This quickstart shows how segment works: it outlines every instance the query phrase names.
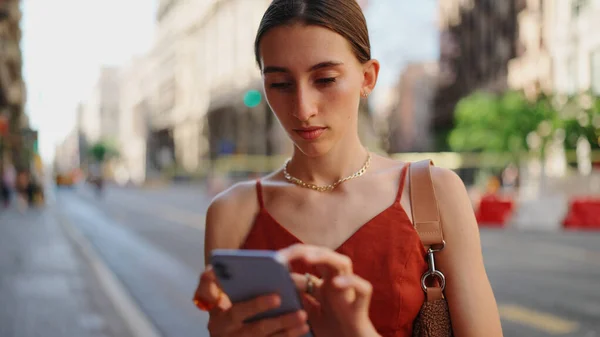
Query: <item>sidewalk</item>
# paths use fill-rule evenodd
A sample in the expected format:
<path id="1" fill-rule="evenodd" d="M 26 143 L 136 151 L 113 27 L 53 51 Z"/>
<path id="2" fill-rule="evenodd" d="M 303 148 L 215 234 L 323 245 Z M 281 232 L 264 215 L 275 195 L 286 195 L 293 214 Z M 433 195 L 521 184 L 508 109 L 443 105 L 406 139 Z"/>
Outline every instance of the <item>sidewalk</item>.
<path id="1" fill-rule="evenodd" d="M 112 304 L 102 289 L 92 269 L 66 233 L 60 222 L 55 209 L 51 205 L 44 208 L 27 210 L 22 213 L 14 209 L 0 209 L 0 337 L 31 337 L 35 336 L 56 337 L 128 337 L 132 336 L 123 320 L 118 316 Z"/>

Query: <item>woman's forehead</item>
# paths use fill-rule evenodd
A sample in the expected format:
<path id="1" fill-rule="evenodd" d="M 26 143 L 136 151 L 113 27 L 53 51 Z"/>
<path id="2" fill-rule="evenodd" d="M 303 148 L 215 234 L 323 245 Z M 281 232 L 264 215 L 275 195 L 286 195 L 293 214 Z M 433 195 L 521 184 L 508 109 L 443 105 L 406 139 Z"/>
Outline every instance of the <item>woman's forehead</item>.
<path id="1" fill-rule="evenodd" d="M 323 62 L 328 62 L 347 63 L 350 59 L 354 57 L 349 43 L 343 36 L 324 27 L 313 25 L 307 25 L 295 24 L 276 27 L 265 33 L 261 41 L 260 47 L 260 51 L 263 67 L 273 66 L 278 67 L 290 67 L 307 69 L 313 65 Z"/>

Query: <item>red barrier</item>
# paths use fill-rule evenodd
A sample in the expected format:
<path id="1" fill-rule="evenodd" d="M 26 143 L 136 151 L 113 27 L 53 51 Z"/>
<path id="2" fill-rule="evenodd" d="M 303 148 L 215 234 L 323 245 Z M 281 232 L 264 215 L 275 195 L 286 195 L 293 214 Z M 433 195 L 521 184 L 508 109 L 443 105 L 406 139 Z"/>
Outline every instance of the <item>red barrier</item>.
<path id="1" fill-rule="evenodd" d="M 480 201 L 479 206 L 476 212 L 476 217 L 480 226 L 495 227 L 504 227 L 510 218 L 514 208 L 514 203 L 512 199 L 499 197 L 499 196 L 490 194 L 483 197 Z"/>
<path id="2" fill-rule="evenodd" d="M 600 197 L 579 197 L 571 200 L 569 206 L 569 211 L 563 222 L 563 227 L 570 229 L 587 229 L 600 230 Z"/>

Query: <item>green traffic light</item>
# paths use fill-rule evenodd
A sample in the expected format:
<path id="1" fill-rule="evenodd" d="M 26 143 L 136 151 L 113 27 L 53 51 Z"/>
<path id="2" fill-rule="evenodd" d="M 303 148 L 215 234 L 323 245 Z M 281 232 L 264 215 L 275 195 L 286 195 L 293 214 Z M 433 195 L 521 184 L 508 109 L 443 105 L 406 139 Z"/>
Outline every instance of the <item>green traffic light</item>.
<path id="1" fill-rule="evenodd" d="M 257 106 L 261 103 L 262 96 L 260 92 L 256 90 L 250 90 L 245 93 L 244 98 L 244 104 L 248 107 L 252 108 Z"/>

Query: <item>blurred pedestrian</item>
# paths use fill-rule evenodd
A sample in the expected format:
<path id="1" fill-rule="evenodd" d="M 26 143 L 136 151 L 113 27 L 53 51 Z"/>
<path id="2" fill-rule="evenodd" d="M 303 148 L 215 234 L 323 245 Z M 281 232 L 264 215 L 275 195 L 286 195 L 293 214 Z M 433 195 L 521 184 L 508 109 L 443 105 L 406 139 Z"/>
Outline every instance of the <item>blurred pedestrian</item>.
<path id="1" fill-rule="evenodd" d="M 104 176 L 102 164 L 101 162 L 95 162 L 90 164 L 89 169 L 89 179 L 90 183 L 94 186 L 95 193 L 97 197 L 102 197 L 104 188 Z"/>
<path id="2" fill-rule="evenodd" d="M 518 188 L 519 180 L 519 170 L 516 165 L 511 163 L 503 170 L 502 175 L 502 186 L 510 192 Z"/>
<path id="3" fill-rule="evenodd" d="M 10 196 L 11 198 L 10 192 L 10 188 L 7 183 L 3 179 L 0 183 L 1 184 L 0 189 L 2 200 L 2 201 L 4 208 L 7 208 L 10 204 Z"/>
<path id="4" fill-rule="evenodd" d="M 6 208 L 10 205 L 12 193 L 12 189 L 15 188 L 15 173 L 14 168 L 11 164 L 4 163 L 2 166 L 2 176 L 0 190 L 1 193 L 3 206 Z"/>
<path id="5" fill-rule="evenodd" d="M 316 337 L 373 336 L 412 336 L 414 323 L 425 300 L 421 278 L 428 269 L 424 246 L 412 223 L 412 210 L 419 205 L 412 205 L 408 192 L 428 186 L 411 186 L 407 174 L 409 165 L 372 153 L 362 145 L 358 133 L 358 109 L 361 98 L 365 99 L 375 89 L 380 67 L 379 62 L 371 58 L 368 30 L 361 9 L 355 0 L 273 0 L 260 23 L 255 43 L 255 56 L 262 74 L 267 102 L 294 144 L 293 155 L 282 168 L 256 181 L 238 183 L 215 198 L 207 211 L 205 243 L 206 264 L 213 248 L 279 250 L 292 260 L 292 274 L 302 294 L 309 323 Z M 433 167 L 431 172 L 443 224 L 445 249 L 436 254 L 436 269 L 441 270 L 449 281 L 445 291 L 450 308 L 454 334 L 458 336 L 502 336 L 500 321 L 495 300 L 484 267 L 477 226 L 469 198 L 461 179 L 449 170 Z M 212 269 L 207 267 L 201 278 L 195 297 L 198 306 L 210 311 L 209 329 L 212 336 L 301 336 L 309 330 L 303 312 L 247 324 L 242 320 L 265 309 L 265 298 L 261 297 L 242 304 L 232 304 L 218 287 Z M 427 204 L 431 200 L 416 200 Z"/>
<path id="6" fill-rule="evenodd" d="M 35 184 L 29 171 L 27 170 L 22 170 L 17 173 L 15 187 L 18 197 L 19 209 L 23 210 L 33 205 L 34 205 L 35 191 L 36 189 Z"/>

